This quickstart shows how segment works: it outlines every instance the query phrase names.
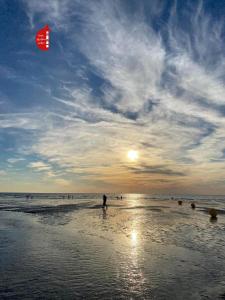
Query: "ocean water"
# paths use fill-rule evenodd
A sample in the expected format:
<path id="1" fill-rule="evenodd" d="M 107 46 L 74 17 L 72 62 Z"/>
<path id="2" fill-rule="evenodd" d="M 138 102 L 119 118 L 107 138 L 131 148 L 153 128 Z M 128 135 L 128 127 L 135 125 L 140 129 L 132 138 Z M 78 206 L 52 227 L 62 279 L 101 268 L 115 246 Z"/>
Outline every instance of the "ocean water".
<path id="1" fill-rule="evenodd" d="M 25 194 L 1 193 L 0 200 L 0 299 L 172 299 L 225 299 L 225 197 L 215 196 L 172 196 L 160 196 L 132 194 L 124 195 L 122 200 L 117 200 L 114 195 L 109 195 L 107 209 L 102 209 L 101 204 L 102 200 L 100 194 L 71 194 L 69 198 L 62 194 L 33 194 L 33 199 L 26 199 Z M 211 220 L 207 212 L 210 207 L 218 209 L 218 217 L 216 221 Z M 189 205 L 193 200 L 196 204 L 196 209 L 192 210 Z M 178 198 L 183 200 L 182 207 L 177 204 Z"/>

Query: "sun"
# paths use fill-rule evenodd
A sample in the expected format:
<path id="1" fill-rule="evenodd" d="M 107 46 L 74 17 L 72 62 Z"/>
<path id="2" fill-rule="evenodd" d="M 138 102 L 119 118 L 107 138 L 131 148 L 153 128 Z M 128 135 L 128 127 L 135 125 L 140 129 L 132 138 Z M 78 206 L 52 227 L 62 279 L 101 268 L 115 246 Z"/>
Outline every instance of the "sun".
<path id="1" fill-rule="evenodd" d="M 127 154 L 128 158 L 132 161 L 136 161 L 138 158 L 138 152 L 134 150 L 129 150 Z"/>

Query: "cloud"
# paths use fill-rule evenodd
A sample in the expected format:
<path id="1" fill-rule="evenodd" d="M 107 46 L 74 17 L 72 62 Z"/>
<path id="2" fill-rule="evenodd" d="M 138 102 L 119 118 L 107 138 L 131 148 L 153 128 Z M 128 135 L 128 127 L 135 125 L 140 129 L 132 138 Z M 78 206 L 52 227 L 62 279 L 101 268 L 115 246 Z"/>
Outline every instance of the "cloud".
<path id="1" fill-rule="evenodd" d="M 129 111 L 134 112 L 141 110 L 145 102 L 155 96 L 157 89 L 164 67 L 164 62 L 166 53 L 162 43 L 161 37 L 154 32 L 142 19 L 135 20 L 135 17 L 131 18 L 127 17 L 122 8 L 105 1 L 97 4 L 89 2 L 84 14 L 80 18 L 85 19 L 82 34 L 78 39 L 82 51 L 87 57 L 92 65 L 96 68 L 98 73 L 106 80 L 110 82 L 111 87 L 107 93 L 112 93 L 111 89 L 113 89 L 116 98 L 110 100 L 116 102 L 116 107 L 123 112 Z M 84 41 L 89 40 L 88 44 Z M 115 99 L 119 97 L 119 101 Z M 107 101 L 107 94 L 105 96 Z"/>
<path id="2" fill-rule="evenodd" d="M 163 165 L 141 165 L 143 166 L 135 167 L 129 167 L 130 170 L 136 174 L 156 174 L 172 176 L 186 176 L 187 174 L 181 171 L 176 171 L 172 169 L 169 169 L 167 166 Z"/>
<path id="3" fill-rule="evenodd" d="M 51 169 L 51 167 L 47 164 L 41 161 L 36 161 L 38 162 L 33 162 L 29 163 L 28 167 L 29 165 L 29 167 L 37 170 L 38 171 L 46 171 Z"/>
<path id="4" fill-rule="evenodd" d="M 26 159 L 24 158 L 10 158 L 6 160 L 8 161 L 7 162 L 11 164 L 14 164 L 18 162 L 23 161 Z"/>
<path id="5" fill-rule="evenodd" d="M 46 120 L 41 120 L 41 118 L 44 118 L 44 115 L 40 113 L 41 114 L 29 112 L 27 113 L 10 113 L 0 114 L 0 128 L 6 129 L 7 128 L 18 128 L 22 129 L 33 130 L 37 129 L 39 130 L 46 124 L 44 124 Z"/>
<path id="6" fill-rule="evenodd" d="M 4 170 L 0 170 L 0 176 L 5 176 L 7 174 Z"/>
<path id="7" fill-rule="evenodd" d="M 58 176 L 52 171 L 48 171 L 47 173 L 46 171 L 46 176 L 50 178 Z M 47 168 L 47 170 L 48 170 L 48 169 Z"/>
<path id="8" fill-rule="evenodd" d="M 58 185 L 63 187 L 67 187 L 71 185 L 71 181 L 60 178 L 56 179 L 53 181 Z"/>
<path id="9" fill-rule="evenodd" d="M 16 79 L 17 77 L 16 73 L 13 69 L 9 67 L 4 65 L 0 65 L 0 77 L 6 78 L 9 79 Z"/>
<path id="10" fill-rule="evenodd" d="M 49 23 L 61 30 L 64 28 L 65 30 L 65 25 L 70 15 L 71 11 L 70 9 L 72 1 L 68 0 L 41 0 L 37 1 L 33 0 L 22 0 L 26 7 L 26 11 L 31 25 L 33 28 L 37 19 L 40 20 L 45 23 L 49 24 Z"/>

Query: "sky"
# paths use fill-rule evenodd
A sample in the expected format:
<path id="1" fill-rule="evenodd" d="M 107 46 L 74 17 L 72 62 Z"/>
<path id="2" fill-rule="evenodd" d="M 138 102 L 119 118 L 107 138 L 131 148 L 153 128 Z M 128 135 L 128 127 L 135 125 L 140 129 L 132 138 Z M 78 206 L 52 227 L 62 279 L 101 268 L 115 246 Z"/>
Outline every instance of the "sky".
<path id="1" fill-rule="evenodd" d="M 71 0 L 0 0 L 0 192 L 99 192 L 173 194 L 225 194 L 225 26 L 224 21 L 225 9 L 224 0 L 186 0 L 123 0 L 119 1 Z M 47 24 L 51 27 L 49 51 L 40 51 L 35 44 L 35 33 Z M 132 161 L 127 155 L 130 150 L 136 151 L 138 157 Z"/>

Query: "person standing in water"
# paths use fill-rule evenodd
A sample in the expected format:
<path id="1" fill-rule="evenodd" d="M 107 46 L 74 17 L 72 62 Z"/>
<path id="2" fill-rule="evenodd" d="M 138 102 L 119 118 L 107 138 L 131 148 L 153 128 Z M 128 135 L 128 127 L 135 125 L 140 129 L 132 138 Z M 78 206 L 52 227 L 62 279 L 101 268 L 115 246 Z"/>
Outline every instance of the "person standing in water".
<path id="1" fill-rule="evenodd" d="M 107 197 L 104 193 L 103 198 L 103 207 L 107 207 L 106 206 Z"/>

